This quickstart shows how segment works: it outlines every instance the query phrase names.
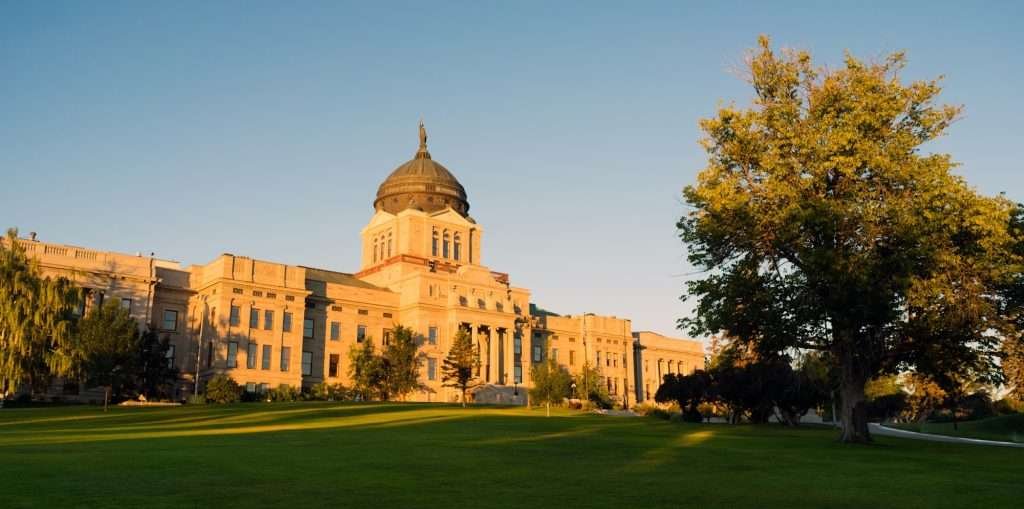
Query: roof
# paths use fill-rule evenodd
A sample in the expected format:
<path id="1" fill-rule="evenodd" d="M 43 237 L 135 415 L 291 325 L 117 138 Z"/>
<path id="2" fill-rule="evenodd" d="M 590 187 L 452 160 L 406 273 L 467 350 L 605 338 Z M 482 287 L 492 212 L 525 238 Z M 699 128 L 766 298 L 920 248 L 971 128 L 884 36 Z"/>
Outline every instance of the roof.
<path id="1" fill-rule="evenodd" d="M 434 212 L 450 207 L 464 217 L 468 214 L 469 206 L 465 189 L 450 171 L 438 162 L 434 161 L 426 147 L 426 131 L 420 123 L 420 146 L 414 158 L 404 163 L 391 172 L 387 178 L 379 185 L 373 208 L 396 214 L 404 209 L 412 208 L 426 212 Z"/>
<path id="2" fill-rule="evenodd" d="M 353 274 L 339 272 L 323 269 L 304 266 L 299 266 L 306 270 L 306 278 L 321 281 L 328 283 L 367 289 L 383 291 L 390 291 L 388 289 L 374 285 L 356 278 Z"/>

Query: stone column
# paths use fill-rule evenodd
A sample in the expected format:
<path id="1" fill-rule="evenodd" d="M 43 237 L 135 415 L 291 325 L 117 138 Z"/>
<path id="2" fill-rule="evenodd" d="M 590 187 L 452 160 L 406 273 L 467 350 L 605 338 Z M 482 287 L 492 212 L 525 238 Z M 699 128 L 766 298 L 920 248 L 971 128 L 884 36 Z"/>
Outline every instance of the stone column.
<path id="1" fill-rule="evenodd" d="M 469 323 L 471 337 L 473 346 L 478 349 L 477 356 L 478 354 L 478 360 L 479 362 L 482 351 L 478 336 L 477 325 L 473 323 Z M 475 371 L 476 376 L 480 377 L 481 364 L 483 363 L 478 362 Z"/>

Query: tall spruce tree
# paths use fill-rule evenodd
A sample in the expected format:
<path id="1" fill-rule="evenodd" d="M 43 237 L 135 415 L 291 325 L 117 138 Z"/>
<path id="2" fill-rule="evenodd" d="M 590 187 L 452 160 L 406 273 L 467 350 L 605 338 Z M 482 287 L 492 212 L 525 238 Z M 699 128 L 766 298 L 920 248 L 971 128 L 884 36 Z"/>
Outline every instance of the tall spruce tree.
<path id="1" fill-rule="evenodd" d="M 460 329 L 453 338 L 452 345 L 442 367 L 442 381 L 444 386 L 460 389 L 462 407 L 466 407 L 467 390 L 475 385 L 473 372 L 479 364 L 479 354 L 468 331 Z"/>
<path id="2" fill-rule="evenodd" d="M 902 52 L 868 64 L 848 55 L 840 69 L 815 69 L 807 52 L 792 51 L 776 54 L 764 36 L 748 61 L 749 79 L 755 95 L 752 108 L 723 107 L 715 117 L 701 121 L 708 161 L 694 185 L 686 187 L 683 194 L 691 209 L 677 224 L 690 261 L 706 275 L 688 283 L 687 296 L 698 300 L 694 316 L 680 322 L 694 334 L 726 333 L 768 355 L 801 348 L 826 352 L 839 370 L 843 442 L 869 441 L 864 388 L 869 378 L 907 368 L 933 375 L 991 371 L 1000 336 L 990 333 L 1005 326 L 998 289 L 1020 271 L 1021 256 L 1013 252 L 1009 225 L 1013 204 L 1002 198 L 982 196 L 951 171 L 955 165 L 949 155 L 924 153 L 922 145 L 942 135 L 961 112 L 961 107 L 936 105 L 940 87 L 937 81 L 902 82 L 899 75 L 906 61 Z"/>
<path id="3" fill-rule="evenodd" d="M 48 385 L 51 376 L 70 376 L 75 374 L 78 363 L 77 350 L 72 332 L 72 312 L 81 300 L 81 292 L 68 279 L 44 277 L 36 259 L 30 258 L 17 236 L 17 230 L 12 228 L 0 242 L 0 399 L 7 398 L 25 384 L 39 391 Z"/>

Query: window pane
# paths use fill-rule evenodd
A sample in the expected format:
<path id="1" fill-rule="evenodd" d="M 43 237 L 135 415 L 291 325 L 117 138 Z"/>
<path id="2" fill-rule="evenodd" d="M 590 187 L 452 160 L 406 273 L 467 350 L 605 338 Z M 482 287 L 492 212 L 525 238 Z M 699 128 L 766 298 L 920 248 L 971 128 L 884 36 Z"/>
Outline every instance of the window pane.
<path id="1" fill-rule="evenodd" d="M 302 354 L 302 374 L 305 376 L 311 375 L 312 361 L 312 352 L 303 351 Z"/>
<path id="2" fill-rule="evenodd" d="M 255 308 L 251 308 L 250 313 L 250 319 L 249 328 L 259 328 L 259 309 Z"/>
<path id="3" fill-rule="evenodd" d="M 271 367 L 272 345 L 263 345 L 262 369 L 269 370 Z"/>
<path id="4" fill-rule="evenodd" d="M 366 336 L 366 326 L 364 325 L 358 325 L 357 330 L 357 341 L 361 341 L 360 342 L 364 340 Z"/>
<path id="5" fill-rule="evenodd" d="M 273 326 L 274 312 L 271 310 L 266 310 L 264 313 L 264 330 L 272 330 Z"/>
<path id="6" fill-rule="evenodd" d="M 310 318 L 305 318 L 303 325 L 303 338 L 313 338 L 314 330 L 314 319 Z"/>
<path id="7" fill-rule="evenodd" d="M 176 331 L 177 319 L 177 311 L 173 310 L 165 310 L 163 316 L 163 329 L 170 331 Z"/>
<path id="8" fill-rule="evenodd" d="M 340 322 L 331 322 L 330 339 L 335 341 L 339 340 L 340 336 Z"/>
<path id="9" fill-rule="evenodd" d="M 238 326 L 240 323 L 240 307 L 233 305 L 230 307 L 229 324 L 232 326 Z"/>
<path id="10" fill-rule="evenodd" d="M 227 367 L 229 368 L 233 368 L 237 366 L 236 358 L 237 356 L 237 342 L 228 342 Z"/>
<path id="11" fill-rule="evenodd" d="M 522 383 L 522 367 L 518 365 L 514 367 L 514 382 L 517 383 Z"/>
<path id="12" fill-rule="evenodd" d="M 329 376 L 334 377 L 338 376 L 338 370 L 339 366 L 340 358 L 339 354 L 330 354 L 329 361 Z"/>
<path id="13" fill-rule="evenodd" d="M 285 372 L 289 371 L 290 355 L 290 347 L 281 347 L 280 371 Z"/>
<path id="14" fill-rule="evenodd" d="M 175 365 L 175 345 L 168 345 L 168 349 L 166 353 L 167 367 L 173 369 Z"/>
<path id="15" fill-rule="evenodd" d="M 132 298 L 122 298 L 121 301 L 121 308 L 128 311 L 131 311 Z"/>
<path id="16" fill-rule="evenodd" d="M 292 317 L 292 313 L 288 312 L 283 312 L 283 332 L 291 332 Z"/>
<path id="17" fill-rule="evenodd" d="M 427 362 L 428 380 L 432 381 L 436 379 L 436 358 L 428 357 Z"/>
<path id="18" fill-rule="evenodd" d="M 437 344 L 437 327 L 429 327 L 428 332 L 428 342 L 431 344 Z"/>
<path id="19" fill-rule="evenodd" d="M 256 368 L 257 360 L 257 353 L 258 349 L 257 344 L 249 342 L 247 349 L 247 368 L 252 369 Z"/>

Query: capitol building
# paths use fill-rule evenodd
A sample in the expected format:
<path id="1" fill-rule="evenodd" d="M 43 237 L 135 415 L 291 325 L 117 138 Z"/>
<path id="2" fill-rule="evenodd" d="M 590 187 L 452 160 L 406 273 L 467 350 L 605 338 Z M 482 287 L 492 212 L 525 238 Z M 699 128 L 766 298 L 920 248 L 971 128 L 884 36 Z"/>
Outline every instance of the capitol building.
<path id="1" fill-rule="evenodd" d="M 356 272 L 284 264 L 225 252 L 206 264 L 182 267 L 179 263 L 150 256 L 124 254 L 41 241 L 34 235 L 21 240 L 29 255 L 38 259 L 45 274 L 67 276 L 86 290 L 85 308 L 102 304 L 106 299 L 117 299 L 139 321 L 171 339 L 168 361 L 181 372 L 176 391 L 181 398 L 192 392 L 197 372 L 201 383 L 217 373 L 226 373 L 249 391 L 264 391 L 282 384 L 300 388 L 323 382 L 350 386 L 349 350 L 364 341 L 385 342 L 397 325 L 408 327 L 417 335 L 424 360 L 421 373 L 422 388 L 408 399 L 422 401 L 456 401 L 459 391 L 442 386 L 441 366 L 458 329 L 469 331 L 480 353 L 476 401 L 524 403 L 532 364 L 552 358 L 576 375 L 587 362 L 598 369 L 613 398 L 628 405 L 652 399 L 664 373 L 687 373 L 704 366 L 703 346 L 699 341 L 671 338 L 651 332 L 634 331 L 630 319 L 589 313 L 560 316 L 531 305 L 531 290 L 514 285 L 511 276 L 484 265 L 484 228 L 473 219 L 467 192 L 453 174 L 429 154 L 425 131 L 421 123 L 419 147 L 413 158 L 397 167 L 381 182 L 373 202 L 373 214 L 361 232 L 361 263 Z"/>

